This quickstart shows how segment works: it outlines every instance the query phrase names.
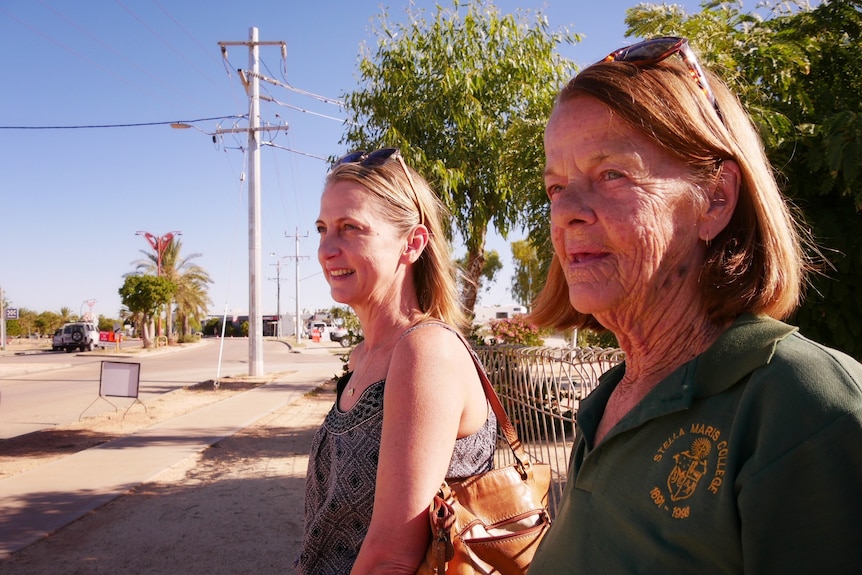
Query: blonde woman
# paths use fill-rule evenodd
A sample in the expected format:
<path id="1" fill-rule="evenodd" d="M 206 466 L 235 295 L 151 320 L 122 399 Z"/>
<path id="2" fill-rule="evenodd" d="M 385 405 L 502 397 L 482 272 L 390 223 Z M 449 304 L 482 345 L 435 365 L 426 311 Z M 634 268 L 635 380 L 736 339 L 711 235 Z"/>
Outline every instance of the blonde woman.
<path id="1" fill-rule="evenodd" d="M 351 353 L 349 372 L 338 382 L 336 402 L 314 439 L 306 487 L 304 543 L 296 565 L 299 573 L 325 575 L 415 573 L 431 539 L 426 509 L 444 479 L 470 476 L 492 468 L 497 424 L 487 402 L 469 350 L 456 334 L 467 323 L 459 303 L 450 253 L 442 228 L 443 207 L 424 179 L 407 165 L 396 148 L 386 148 L 369 153 L 355 152 L 337 161 L 326 179 L 317 226 L 320 236 L 318 256 L 334 300 L 352 307 L 359 319 L 365 340 Z"/>

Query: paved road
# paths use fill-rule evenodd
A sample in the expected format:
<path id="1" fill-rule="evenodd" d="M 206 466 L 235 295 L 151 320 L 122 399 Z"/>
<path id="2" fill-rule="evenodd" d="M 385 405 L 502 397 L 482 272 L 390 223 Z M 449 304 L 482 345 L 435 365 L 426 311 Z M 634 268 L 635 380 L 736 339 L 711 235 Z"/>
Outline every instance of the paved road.
<path id="1" fill-rule="evenodd" d="M 0 562 L 11 554 L 73 522 L 109 501 L 202 451 L 214 443 L 291 404 L 305 393 L 317 388 L 341 368 L 341 363 L 330 351 L 319 346 L 312 346 L 299 354 L 291 354 L 286 364 L 295 369 L 280 372 L 271 383 L 237 394 L 90 449 L 72 454 L 0 480 Z M 91 573 L 102 572 L 89 556 L 80 568 L 74 568 L 62 557 L 57 560 L 57 573 Z M 129 563 L 110 572 L 136 572 Z M 260 503 L 269 506 L 276 504 L 266 494 Z M 126 539 L 138 540 L 140 525 Z M 196 571 L 191 567 L 166 572 L 188 573 Z M 237 572 L 237 566 L 224 564 L 225 572 Z M 178 361 L 190 351 L 173 354 Z M 286 427 L 282 432 L 290 434 L 300 430 Z M 195 528 L 206 531 L 206 524 L 198 522 Z M 145 556 L 149 542 L 142 541 L 141 545 Z M 217 547 L 218 541 L 211 541 Z"/>
<path id="2" fill-rule="evenodd" d="M 244 338 L 229 338 L 224 340 L 210 339 L 197 346 L 168 349 L 181 351 L 174 353 L 143 353 L 135 355 L 117 356 L 100 352 L 73 354 L 48 352 L 23 356 L 7 354 L 0 356 L 0 440 L 76 421 L 83 415 L 95 415 L 118 408 L 124 410 L 134 402 L 134 397 L 101 397 L 100 392 L 102 361 L 140 363 L 140 383 L 138 398 L 144 402 L 153 397 L 183 387 L 214 379 L 248 374 L 248 340 Z M 266 339 L 263 346 L 264 373 L 271 374 L 295 371 L 302 363 L 316 361 L 314 354 L 292 352 L 285 343 Z M 326 353 L 344 351 L 332 344 L 331 351 L 327 345 L 309 343 L 307 351 Z M 34 369 L 28 373 L 27 365 Z"/>

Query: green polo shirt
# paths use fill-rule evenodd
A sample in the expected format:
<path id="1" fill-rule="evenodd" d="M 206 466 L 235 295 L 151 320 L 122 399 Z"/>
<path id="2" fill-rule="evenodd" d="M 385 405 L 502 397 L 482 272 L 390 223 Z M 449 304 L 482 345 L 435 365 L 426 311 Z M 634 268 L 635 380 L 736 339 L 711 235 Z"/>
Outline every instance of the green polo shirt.
<path id="1" fill-rule="evenodd" d="M 610 394 L 624 374 L 624 363 L 604 374 L 598 388 L 581 403 L 577 418 L 578 438 L 572 454 L 563 501 L 529 571 L 530 575 L 571 573 L 579 575 L 648 573 L 677 574 L 742 573 L 862 573 L 862 366 L 849 356 L 815 343 L 798 334 L 796 328 L 763 316 L 742 316 L 710 348 L 663 380 L 595 446 L 595 433 Z"/>

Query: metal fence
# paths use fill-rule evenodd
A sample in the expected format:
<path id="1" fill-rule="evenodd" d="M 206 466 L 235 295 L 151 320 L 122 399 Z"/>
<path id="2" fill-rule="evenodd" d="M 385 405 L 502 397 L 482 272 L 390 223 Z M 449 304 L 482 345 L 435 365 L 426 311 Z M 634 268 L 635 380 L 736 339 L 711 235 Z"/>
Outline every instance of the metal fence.
<path id="1" fill-rule="evenodd" d="M 622 350 L 614 348 L 582 348 L 528 347 L 512 345 L 480 346 L 476 350 L 523 444 L 528 456 L 534 461 L 550 463 L 552 474 L 549 502 L 550 513 L 554 515 L 561 499 L 574 439 L 574 418 L 580 400 L 592 391 L 597 384 L 600 375 L 624 359 Z M 512 454 L 503 441 L 497 452 L 497 464 L 501 466 L 513 463 Z"/>

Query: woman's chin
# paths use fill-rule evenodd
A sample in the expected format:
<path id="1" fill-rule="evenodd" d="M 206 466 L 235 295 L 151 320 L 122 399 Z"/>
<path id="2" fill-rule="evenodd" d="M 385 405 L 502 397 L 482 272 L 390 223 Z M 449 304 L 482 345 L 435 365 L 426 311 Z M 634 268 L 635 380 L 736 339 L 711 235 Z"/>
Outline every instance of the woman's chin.
<path id="1" fill-rule="evenodd" d="M 351 305 L 352 298 L 342 294 L 337 293 L 336 290 L 331 290 L 330 294 L 333 301 L 339 304 L 346 305 Z"/>
<path id="2" fill-rule="evenodd" d="M 579 313 L 589 315 L 594 315 L 608 309 L 609 304 L 609 300 L 605 297 L 590 291 L 589 292 L 582 289 L 574 290 L 570 289 L 569 294 L 570 305 Z"/>

